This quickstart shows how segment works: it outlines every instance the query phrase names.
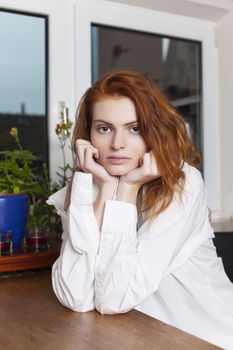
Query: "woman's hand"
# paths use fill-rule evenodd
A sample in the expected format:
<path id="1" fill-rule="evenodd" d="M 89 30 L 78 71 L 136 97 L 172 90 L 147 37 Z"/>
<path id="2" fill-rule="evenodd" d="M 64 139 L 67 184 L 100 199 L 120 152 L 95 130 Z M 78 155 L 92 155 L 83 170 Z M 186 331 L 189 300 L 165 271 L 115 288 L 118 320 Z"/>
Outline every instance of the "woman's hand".
<path id="1" fill-rule="evenodd" d="M 149 152 L 144 154 L 140 167 L 137 168 L 130 171 L 125 175 L 121 177 L 121 181 L 131 185 L 136 185 L 140 186 L 144 184 L 153 180 L 159 176 L 159 174 L 156 161 L 151 151 Z"/>
<path id="2" fill-rule="evenodd" d="M 138 191 L 142 185 L 153 180 L 159 176 L 159 174 L 156 161 L 151 151 L 144 154 L 140 167 L 137 168 L 130 171 L 125 175 L 120 178 L 116 199 L 129 202 L 135 204 L 137 199 Z"/>
<path id="3" fill-rule="evenodd" d="M 99 228 L 101 227 L 104 209 L 106 200 L 113 198 L 116 188 L 118 182 L 118 178 L 110 175 L 105 169 L 105 168 L 96 162 L 94 158 L 98 159 L 99 155 L 98 149 L 97 149 L 91 145 L 90 141 L 80 139 L 76 141 L 76 145 L 77 164 L 78 168 L 85 172 L 92 174 L 94 179 L 99 186 L 99 191 L 93 206 L 97 222 Z"/>
<path id="4" fill-rule="evenodd" d="M 90 142 L 86 140 L 78 139 L 75 144 L 76 148 L 77 164 L 78 168 L 87 173 L 91 173 L 93 175 L 94 179 L 96 182 L 100 187 L 107 184 L 111 184 L 111 186 L 116 183 L 116 177 L 112 176 L 106 171 L 104 167 L 99 164 L 94 160 L 99 157 L 99 153 L 97 148 L 93 147 L 91 143 Z"/>

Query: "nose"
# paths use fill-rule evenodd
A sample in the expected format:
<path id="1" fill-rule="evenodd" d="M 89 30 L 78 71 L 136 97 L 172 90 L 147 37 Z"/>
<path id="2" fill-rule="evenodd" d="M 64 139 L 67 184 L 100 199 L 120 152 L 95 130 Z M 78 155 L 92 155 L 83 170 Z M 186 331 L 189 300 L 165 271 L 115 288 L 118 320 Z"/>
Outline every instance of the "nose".
<path id="1" fill-rule="evenodd" d="M 126 148 L 126 138 L 123 132 L 119 131 L 115 131 L 113 134 L 111 144 L 112 149 L 114 150 L 118 150 Z"/>

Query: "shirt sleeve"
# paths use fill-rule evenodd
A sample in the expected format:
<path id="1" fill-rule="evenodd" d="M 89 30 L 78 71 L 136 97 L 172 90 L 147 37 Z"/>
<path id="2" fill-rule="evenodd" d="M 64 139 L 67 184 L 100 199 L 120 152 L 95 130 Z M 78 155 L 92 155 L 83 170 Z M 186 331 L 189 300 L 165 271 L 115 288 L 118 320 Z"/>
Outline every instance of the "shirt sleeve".
<path id="1" fill-rule="evenodd" d="M 104 214 L 99 252 L 95 268 L 95 304 L 100 313 L 107 314 L 126 312 L 142 302 L 147 297 L 158 290 L 160 281 L 185 262 L 196 248 L 209 238 L 213 234 L 209 223 L 205 189 L 201 181 L 197 194 L 186 192 L 182 198 L 177 195 L 167 209 L 155 219 L 144 223 L 138 232 L 136 231 L 137 219 L 136 207 L 132 204 L 116 201 L 107 200 Z"/>
<path id="2" fill-rule="evenodd" d="M 52 283 L 55 294 L 61 303 L 65 306 L 75 311 L 83 312 L 95 309 L 94 292 L 94 270 L 96 257 L 99 245 L 99 238 L 100 234 L 93 210 L 92 197 L 92 174 L 76 173 L 74 176 L 71 193 L 71 202 L 67 213 L 54 201 L 52 196 L 49 200 L 48 203 L 59 207 L 59 213 L 61 217 L 63 225 L 63 241 L 60 255 L 54 264 L 52 270 Z"/>

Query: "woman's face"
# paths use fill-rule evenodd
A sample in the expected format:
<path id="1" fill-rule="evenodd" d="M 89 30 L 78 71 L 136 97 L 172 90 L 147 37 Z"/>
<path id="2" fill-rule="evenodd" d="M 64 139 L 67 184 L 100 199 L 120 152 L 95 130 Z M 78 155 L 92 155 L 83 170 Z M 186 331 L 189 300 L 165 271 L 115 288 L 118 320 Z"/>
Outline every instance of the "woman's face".
<path id="1" fill-rule="evenodd" d="M 127 174 L 129 171 L 138 167 L 143 156 L 147 150 L 146 144 L 140 132 L 137 120 L 136 112 L 134 104 L 128 97 L 109 97 L 95 103 L 93 107 L 93 116 L 91 130 L 91 144 L 99 150 L 99 158 L 95 160 L 105 168 L 110 175 L 117 176 L 121 176 Z"/>

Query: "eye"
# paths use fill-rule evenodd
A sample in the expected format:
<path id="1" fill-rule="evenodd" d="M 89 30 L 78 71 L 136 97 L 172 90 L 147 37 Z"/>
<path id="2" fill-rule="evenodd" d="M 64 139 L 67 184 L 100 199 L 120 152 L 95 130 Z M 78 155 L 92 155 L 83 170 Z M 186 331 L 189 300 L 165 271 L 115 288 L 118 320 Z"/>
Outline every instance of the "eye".
<path id="1" fill-rule="evenodd" d="M 107 126 L 99 126 L 98 128 L 97 126 L 97 131 L 98 129 L 99 133 L 104 134 L 105 133 L 109 133 L 111 131 L 109 127 Z"/>
<path id="2" fill-rule="evenodd" d="M 140 126 L 133 126 L 132 128 L 131 126 L 131 130 L 133 133 L 137 133 L 136 134 L 140 132 L 139 127 Z"/>

